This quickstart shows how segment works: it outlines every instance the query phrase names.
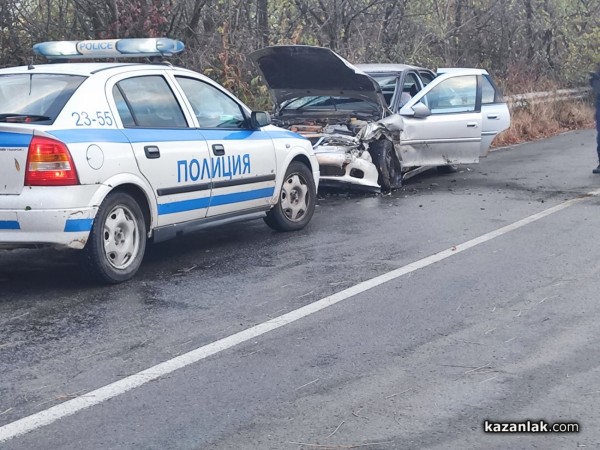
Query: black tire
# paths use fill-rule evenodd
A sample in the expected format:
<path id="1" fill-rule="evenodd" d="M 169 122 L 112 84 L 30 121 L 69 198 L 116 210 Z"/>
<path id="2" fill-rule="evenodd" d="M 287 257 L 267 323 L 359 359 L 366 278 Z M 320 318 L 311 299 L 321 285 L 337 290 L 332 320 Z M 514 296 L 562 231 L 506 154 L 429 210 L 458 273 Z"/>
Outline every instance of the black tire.
<path id="1" fill-rule="evenodd" d="M 102 203 L 94 221 L 93 226 L 82 256 L 83 264 L 92 278 L 104 284 L 116 284 L 131 279 L 139 269 L 144 255 L 146 244 L 146 226 L 142 210 L 134 198 L 125 192 L 115 192 L 108 195 Z"/>
<path id="2" fill-rule="evenodd" d="M 296 231 L 305 227 L 310 221 L 314 213 L 316 198 L 316 192 L 315 185 L 311 170 L 305 164 L 295 161 L 288 166 L 277 204 L 268 212 L 264 220 L 268 226 L 277 231 Z"/>
<path id="3" fill-rule="evenodd" d="M 390 140 L 383 139 L 375 142 L 370 145 L 369 150 L 373 160 L 373 162 L 377 168 L 379 174 L 378 181 L 381 187 L 382 192 L 386 193 L 394 189 L 401 187 L 401 172 L 400 165 L 397 161 L 393 144 Z"/>
<path id="4" fill-rule="evenodd" d="M 457 172 L 459 166 L 452 164 L 448 165 L 443 165 L 437 166 L 437 172 L 440 174 L 449 174 Z"/>

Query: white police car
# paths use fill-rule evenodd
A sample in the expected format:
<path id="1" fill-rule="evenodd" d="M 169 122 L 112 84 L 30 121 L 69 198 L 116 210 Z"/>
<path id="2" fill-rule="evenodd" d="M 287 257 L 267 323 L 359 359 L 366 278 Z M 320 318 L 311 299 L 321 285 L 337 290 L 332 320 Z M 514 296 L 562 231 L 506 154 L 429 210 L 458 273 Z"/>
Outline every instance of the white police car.
<path id="1" fill-rule="evenodd" d="M 268 225 L 277 230 L 288 231 L 302 229 L 310 220 L 314 211 L 319 170 L 310 142 L 294 133 L 272 126 L 267 112 L 253 112 L 218 84 L 197 73 L 163 63 L 143 64 L 113 62 L 59 63 L 0 69 L 0 248 L 13 248 L 44 244 L 82 249 L 84 263 L 96 278 L 109 284 L 130 279 L 140 267 L 148 237 L 157 242 L 209 225 L 262 216 Z M 184 50 L 182 42 L 160 38 L 70 42 L 47 42 L 33 46 L 36 53 L 55 60 L 114 57 L 160 57 Z"/>

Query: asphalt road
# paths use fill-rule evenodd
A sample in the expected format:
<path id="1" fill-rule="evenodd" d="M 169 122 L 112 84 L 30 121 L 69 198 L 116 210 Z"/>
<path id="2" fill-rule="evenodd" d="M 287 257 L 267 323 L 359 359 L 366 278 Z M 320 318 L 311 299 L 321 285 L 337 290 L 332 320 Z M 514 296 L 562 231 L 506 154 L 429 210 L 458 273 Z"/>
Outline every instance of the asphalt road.
<path id="1" fill-rule="evenodd" d="M 0 449 L 331 449 L 600 448 L 600 280 L 600 197 L 584 195 L 600 188 L 600 177 L 590 171 L 596 165 L 593 129 L 494 152 L 479 164 L 451 175 L 424 173 L 390 196 L 332 195 L 321 198 L 312 223 L 300 233 L 273 233 L 260 220 L 206 231 L 151 247 L 136 280 L 114 287 L 92 286 L 79 274 L 76 255 L 69 251 L 25 250 L 0 252 Z M 185 353 L 250 328 L 378 276 L 447 250 L 456 254 L 411 271 L 270 332 L 244 342 L 103 402 L 7 441 L 1 441 L 2 426 L 87 393 Z M 491 435 L 483 432 L 483 421 L 541 420 L 579 423 L 580 433 Z M 463 250 L 461 244 L 559 205 L 565 208 Z"/>

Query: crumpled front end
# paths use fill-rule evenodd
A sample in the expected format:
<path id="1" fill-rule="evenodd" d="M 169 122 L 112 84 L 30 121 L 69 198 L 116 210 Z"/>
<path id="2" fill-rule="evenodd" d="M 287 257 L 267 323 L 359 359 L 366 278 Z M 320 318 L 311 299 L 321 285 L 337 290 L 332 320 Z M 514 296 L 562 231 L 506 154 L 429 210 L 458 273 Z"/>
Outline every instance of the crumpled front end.
<path id="1" fill-rule="evenodd" d="M 360 140 L 364 142 L 371 142 L 380 139 L 384 137 L 393 142 L 396 148 L 400 146 L 400 135 L 404 128 L 404 122 L 401 116 L 397 114 L 394 114 L 377 121 L 368 123 L 360 129 L 356 136 Z"/>
<path id="2" fill-rule="evenodd" d="M 400 135 L 403 128 L 403 119 L 398 115 L 392 115 L 380 120 L 372 122 L 362 121 L 354 119 L 346 123 L 340 123 L 333 125 L 318 125 L 314 123 L 293 125 L 290 129 L 310 139 L 320 167 L 320 185 L 324 187 L 331 187 L 372 192 L 381 192 L 379 166 L 383 164 L 379 150 L 374 149 L 373 143 L 382 139 L 390 141 L 393 145 L 397 160 L 398 174 L 400 170 Z"/>
<path id="3" fill-rule="evenodd" d="M 370 154 L 356 137 L 336 134 L 322 136 L 315 145 L 314 149 L 320 168 L 321 187 L 341 187 L 376 192 L 380 192 L 380 186 L 378 182 L 378 172 L 373 162 Z"/>

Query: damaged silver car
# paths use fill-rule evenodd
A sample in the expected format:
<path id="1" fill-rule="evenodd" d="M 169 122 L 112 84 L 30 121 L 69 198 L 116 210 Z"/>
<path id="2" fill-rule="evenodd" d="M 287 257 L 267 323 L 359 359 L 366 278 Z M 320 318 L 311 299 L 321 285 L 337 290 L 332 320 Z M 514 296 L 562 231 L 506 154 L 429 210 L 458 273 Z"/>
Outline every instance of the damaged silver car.
<path id="1" fill-rule="evenodd" d="M 275 122 L 310 139 L 320 165 L 320 186 L 357 189 L 378 192 L 399 188 L 403 180 L 425 168 L 478 163 L 480 155 L 486 155 L 494 135 L 507 128 L 510 122 L 508 108 L 486 71 L 478 69 L 452 69 L 437 76 L 427 69 L 397 65 L 365 65 L 361 68 L 352 65 L 327 48 L 292 45 L 267 47 L 250 55 L 259 68 L 275 102 Z"/>

